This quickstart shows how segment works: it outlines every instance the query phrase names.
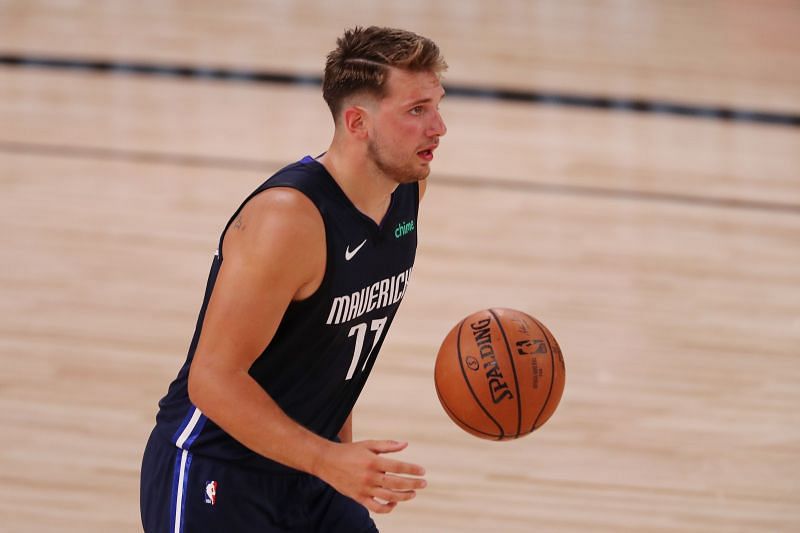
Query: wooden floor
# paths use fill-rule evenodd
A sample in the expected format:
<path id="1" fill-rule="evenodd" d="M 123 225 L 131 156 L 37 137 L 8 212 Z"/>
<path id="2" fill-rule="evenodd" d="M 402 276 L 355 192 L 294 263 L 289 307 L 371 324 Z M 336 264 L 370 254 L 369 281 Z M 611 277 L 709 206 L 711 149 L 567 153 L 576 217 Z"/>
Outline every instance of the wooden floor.
<path id="1" fill-rule="evenodd" d="M 355 437 L 410 440 L 404 459 L 426 465 L 430 487 L 390 515 L 375 517 L 382 532 L 800 532 L 800 130 L 796 127 L 454 98 L 442 106 L 449 130 L 437 155 L 419 225 L 420 244 L 413 282 L 356 412 Z M 1 532 L 138 532 L 138 463 L 161 396 L 184 360 L 219 231 L 237 204 L 270 173 L 286 163 L 325 150 L 333 127 L 317 88 L 0 67 L 0 427 Z M 0 0 L 0 52 L 240 67 L 319 74 L 324 57 L 344 27 L 366 22 L 406 27 L 437 39 L 451 66 L 446 82 L 660 100 L 791 113 L 800 113 L 800 5 L 791 1 L 496 2 L 401 2 L 394 3 L 239 1 L 223 8 L 213 1 L 61 2 Z M 524 309 L 550 326 L 564 350 L 568 379 L 561 406 L 542 430 L 516 442 L 496 443 L 472 438 L 452 424 L 437 402 L 432 380 L 433 359 L 444 335 L 463 315 L 491 305 Z"/>

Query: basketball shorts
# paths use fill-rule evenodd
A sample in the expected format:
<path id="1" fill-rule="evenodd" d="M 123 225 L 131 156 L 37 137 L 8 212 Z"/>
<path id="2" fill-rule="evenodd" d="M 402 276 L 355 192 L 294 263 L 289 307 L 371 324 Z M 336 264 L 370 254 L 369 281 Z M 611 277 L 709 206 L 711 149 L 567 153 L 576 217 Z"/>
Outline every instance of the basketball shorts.
<path id="1" fill-rule="evenodd" d="M 342 495 L 322 480 L 307 474 L 271 474 L 196 455 L 176 447 L 165 439 L 154 430 L 151 434 L 144 453 L 140 485 L 140 504 L 142 521 L 145 533 L 197 533 L 204 532 L 247 533 L 293 532 L 374 533 L 378 531 L 366 508 L 348 497 Z"/>

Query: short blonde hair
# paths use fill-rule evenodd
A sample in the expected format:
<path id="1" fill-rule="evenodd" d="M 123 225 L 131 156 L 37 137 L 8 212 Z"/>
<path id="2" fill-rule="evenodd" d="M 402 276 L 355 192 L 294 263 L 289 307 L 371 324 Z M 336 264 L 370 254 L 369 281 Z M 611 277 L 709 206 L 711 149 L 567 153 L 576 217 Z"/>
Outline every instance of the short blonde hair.
<path id="1" fill-rule="evenodd" d="M 430 39 L 405 30 L 383 27 L 370 26 L 366 28 L 358 27 L 345 31 L 344 35 L 337 40 L 337 46 L 327 57 L 323 82 L 323 97 L 328 105 L 336 121 L 343 102 L 349 96 L 360 93 L 367 93 L 380 99 L 385 96 L 387 75 L 391 67 L 418 72 L 427 71 L 439 74 L 447 69 L 447 64 L 441 54 L 438 46 Z"/>

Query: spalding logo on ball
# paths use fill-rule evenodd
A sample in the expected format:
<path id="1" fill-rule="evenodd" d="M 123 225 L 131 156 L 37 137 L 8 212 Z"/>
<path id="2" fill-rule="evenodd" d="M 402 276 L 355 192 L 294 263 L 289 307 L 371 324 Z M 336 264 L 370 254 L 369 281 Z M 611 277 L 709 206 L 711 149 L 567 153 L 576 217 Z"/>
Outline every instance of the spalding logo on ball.
<path id="1" fill-rule="evenodd" d="M 458 426 L 473 435 L 490 440 L 509 440 L 524 436 L 541 427 L 551 416 L 559 404 L 565 384 L 565 365 L 559 345 L 550 331 L 540 322 L 528 314 L 513 309 L 493 308 L 473 313 L 454 326 L 443 341 L 437 356 L 434 375 L 437 394 L 445 411 Z"/>

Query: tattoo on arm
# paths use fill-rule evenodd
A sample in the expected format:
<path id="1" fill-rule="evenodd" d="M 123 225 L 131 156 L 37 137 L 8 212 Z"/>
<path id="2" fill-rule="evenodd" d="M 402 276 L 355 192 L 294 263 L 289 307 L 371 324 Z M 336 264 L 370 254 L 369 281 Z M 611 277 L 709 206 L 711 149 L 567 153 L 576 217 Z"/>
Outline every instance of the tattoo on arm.
<path id="1" fill-rule="evenodd" d="M 244 231 L 245 227 L 246 227 L 243 222 L 242 216 L 240 214 L 235 220 L 233 227 L 239 230 Z"/>

